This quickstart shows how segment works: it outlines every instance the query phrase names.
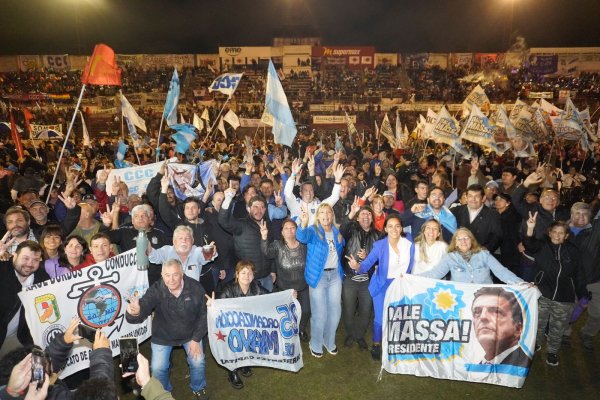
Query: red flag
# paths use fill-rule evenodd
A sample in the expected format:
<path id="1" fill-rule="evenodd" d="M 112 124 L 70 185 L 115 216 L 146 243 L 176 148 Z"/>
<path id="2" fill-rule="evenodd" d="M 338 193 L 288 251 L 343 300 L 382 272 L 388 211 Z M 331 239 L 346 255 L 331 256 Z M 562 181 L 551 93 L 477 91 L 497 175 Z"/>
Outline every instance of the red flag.
<path id="1" fill-rule="evenodd" d="M 117 67 L 115 53 L 111 48 L 103 44 L 96 45 L 93 53 L 86 67 L 82 76 L 82 83 L 92 85 L 106 85 L 121 86 L 121 70 Z"/>
<path id="2" fill-rule="evenodd" d="M 33 120 L 33 114 L 25 107 L 24 106 L 23 110 L 25 125 L 27 131 L 31 136 L 31 131 L 30 122 L 32 118 Z"/>
<path id="3" fill-rule="evenodd" d="M 23 148 L 20 137 L 17 130 L 13 114 L 11 109 L 10 113 L 11 135 L 12 138 L 14 142 L 16 151 L 17 153 L 19 161 L 20 160 L 24 158 L 24 153 Z"/>

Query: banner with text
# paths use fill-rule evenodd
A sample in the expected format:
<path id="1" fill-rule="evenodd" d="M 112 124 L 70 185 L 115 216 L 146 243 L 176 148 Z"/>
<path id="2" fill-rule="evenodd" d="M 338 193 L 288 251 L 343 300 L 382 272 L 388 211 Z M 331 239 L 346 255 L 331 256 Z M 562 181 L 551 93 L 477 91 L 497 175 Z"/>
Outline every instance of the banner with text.
<path id="1" fill-rule="evenodd" d="M 295 372 L 299 371 L 303 366 L 302 350 L 300 345 L 298 325 L 301 313 L 301 308 L 299 302 L 293 298 L 292 289 L 280 292 L 258 296 L 215 300 L 213 307 L 208 307 L 208 333 L 211 351 L 218 364 L 230 370 L 248 366 L 265 366 Z"/>
<path id="2" fill-rule="evenodd" d="M 348 122 L 345 115 L 340 116 L 336 115 L 313 115 L 313 124 L 342 124 L 344 125 Z M 348 118 L 352 123 L 356 123 L 356 115 L 349 115 Z"/>
<path id="3" fill-rule="evenodd" d="M 126 183 L 129 189 L 129 194 L 136 194 L 140 195 L 144 193 L 149 182 L 158 172 L 163 164 L 162 162 L 126 168 L 111 169 L 106 184 L 106 191 L 109 196 L 113 195 L 112 188 L 113 183 L 118 176 L 121 182 Z M 100 172 L 100 169 L 97 174 Z"/>
<path id="4" fill-rule="evenodd" d="M 483 285 L 435 280 L 409 275 L 392 282 L 386 294 L 383 318 L 383 367 L 387 372 L 484 383 L 521 388 L 528 373 L 534 349 L 537 326 L 539 291 L 535 287 L 499 285 Z"/>
<path id="5" fill-rule="evenodd" d="M 148 288 L 147 272 L 138 270 L 136 264 L 136 250 L 132 249 L 95 265 L 32 286 L 23 290 L 19 295 L 24 307 L 26 319 L 35 344 L 45 348 L 52 339 L 68 327 L 72 317 L 78 316 L 84 324 L 96 329 L 100 329 L 109 339 L 113 356 L 120 354 L 119 337 L 137 337 L 139 343 L 151 336 L 151 319 L 146 320 L 143 324 L 130 324 L 125 320 L 126 302 L 127 298 L 137 293 L 142 296 Z M 62 378 L 89 367 L 90 342 L 81 338 L 71 350 L 66 367 L 60 375 Z"/>

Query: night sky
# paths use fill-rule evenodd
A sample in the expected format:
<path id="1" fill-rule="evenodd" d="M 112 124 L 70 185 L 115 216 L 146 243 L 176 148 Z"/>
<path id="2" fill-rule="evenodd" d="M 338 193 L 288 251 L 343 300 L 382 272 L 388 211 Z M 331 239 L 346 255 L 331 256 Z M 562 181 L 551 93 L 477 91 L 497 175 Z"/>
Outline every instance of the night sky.
<path id="1" fill-rule="evenodd" d="M 359 0 L 149 0 L 2 0 L 0 11 L 0 54 L 90 54 L 95 43 L 106 43 L 119 53 L 217 53 L 220 46 L 272 45 L 272 37 L 281 33 L 308 32 L 322 38 L 322 43 L 329 45 L 375 45 L 377 52 L 502 52 L 508 49 L 512 21 L 512 32 L 524 37 L 529 47 L 600 47 L 600 0 Z"/>

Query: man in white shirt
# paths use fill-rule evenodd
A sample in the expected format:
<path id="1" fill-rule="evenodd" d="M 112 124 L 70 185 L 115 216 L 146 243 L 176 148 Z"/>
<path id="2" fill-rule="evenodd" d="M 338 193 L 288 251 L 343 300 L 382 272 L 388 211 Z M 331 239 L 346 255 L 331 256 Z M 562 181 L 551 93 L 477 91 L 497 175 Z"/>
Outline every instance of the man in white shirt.
<path id="1" fill-rule="evenodd" d="M 314 194 L 314 188 L 311 182 L 306 182 L 301 185 L 301 198 L 296 198 L 293 193 L 294 184 L 297 176 L 301 173 L 302 165 L 298 158 L 292 164 L 292 173 L 285 186 L 284 191 L 285 200 L 290 213 L 291 218 L 295 220 L 300 216 L 302 205 L 307 207 L 309 218 L 308 224 L 313 225 L 317 207 L 321 202 Z M 333 207 L 339 199 L 340 193 L 340 185 L 345 169 L 343 166 L 339 165 L 334 171 L 335 183 L 331 195 L 326 199 L 322 201 L 329 204 Z M 309 174 L 314 177 L 314 165 L 309 165 Z"/>

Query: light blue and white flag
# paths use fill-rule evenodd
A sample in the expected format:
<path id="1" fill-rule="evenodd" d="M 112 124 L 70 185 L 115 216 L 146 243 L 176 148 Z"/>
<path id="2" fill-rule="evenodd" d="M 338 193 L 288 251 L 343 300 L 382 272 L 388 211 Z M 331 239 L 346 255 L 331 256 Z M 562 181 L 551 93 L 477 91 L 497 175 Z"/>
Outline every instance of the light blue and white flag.
<path id="1" fill-rule="evenodd" d="M 174 133 L 171 137 L 176 143 L 175 151 L 184 155 L 188 150 L 191 144 L 197 136 L 194 129 L 194 126 L 190 124 L 176 124 L 170 127 L 178 132 Z"/>
<path id="2" fill-rule="evenodd" d="M 437 115 L 437 119 L 431 131 L 431 139 L 436 143 L 441 143 L 446 144 L 455 149 L 456 151 L 464 156 L 468 156 L 471 153 L 462 145 L 460 135 L 459 137 L 460 129 L 458 122 L 447 110 L 445 106 L 442 107 Z"/>
<path id="3" fill-rule="evenodd" d="M 209 92 L 217 91 L 227 95 L 230 97 L 233 95 L 239 84 L 242 78 L 243 73 L 226 73 L 221 75 L 214 80 L 209 87 Z"/>
<path id="4" fill-rule="evenodd" d="M 128 146 L 121 140 L 119 140 L 116 150 L 115 160 L 114 162 L 115 168 L 123 168 L 130 167 L 135 164 L 132 164 L 124 160 L 126 154 L 128 149 Z"/>
<path id="5" fill-rule="evenodd" d="M 291 147 L 297 132 L 296 126 L 285 94 L 272 62 L 270 59 L 267 78 L 266 93 L 266 109 L 273 117 L 273 127 L 272 129 L 275 143 L 279 144 L 283 144 Z"/>
<path id="6" fill-rule="evenodd" d="M 335 152 L 344 150 L 344 147 L 336 131 L 335 138 Z"/>
<path id="7" fill-rule="evenodd" d="M 121 104 L 121 110 L 123 117 L 127 118 L 133 125 L 141 129 L 142 131 L 147 132 L 146 124 L 143 118 L 140 117 L 132 106 L 122 93 L 123 92 L 119 91 L 119 97 Z"/>
<path id="8" fill-rule="evenodd" d="M 472 104 L 469 116 L 465 122 L 461 132 L 461 138 L 463 139 L 491 149 L 496 151 L 496 143 L 493 134 L 492 127 L 487 117 L 482 112 L 480 108 L 475 104 Z"/>
<path id="9" fill-rule="evenodd" d="M 177 70 L 175 67 L 173 74 L 170 84 L 170 87 L 166 99 L 163 115 L 166 121 L 168 126 L 177 125 L 177 107 L 179 99 L 180 91 L 180 84 Z"/>

